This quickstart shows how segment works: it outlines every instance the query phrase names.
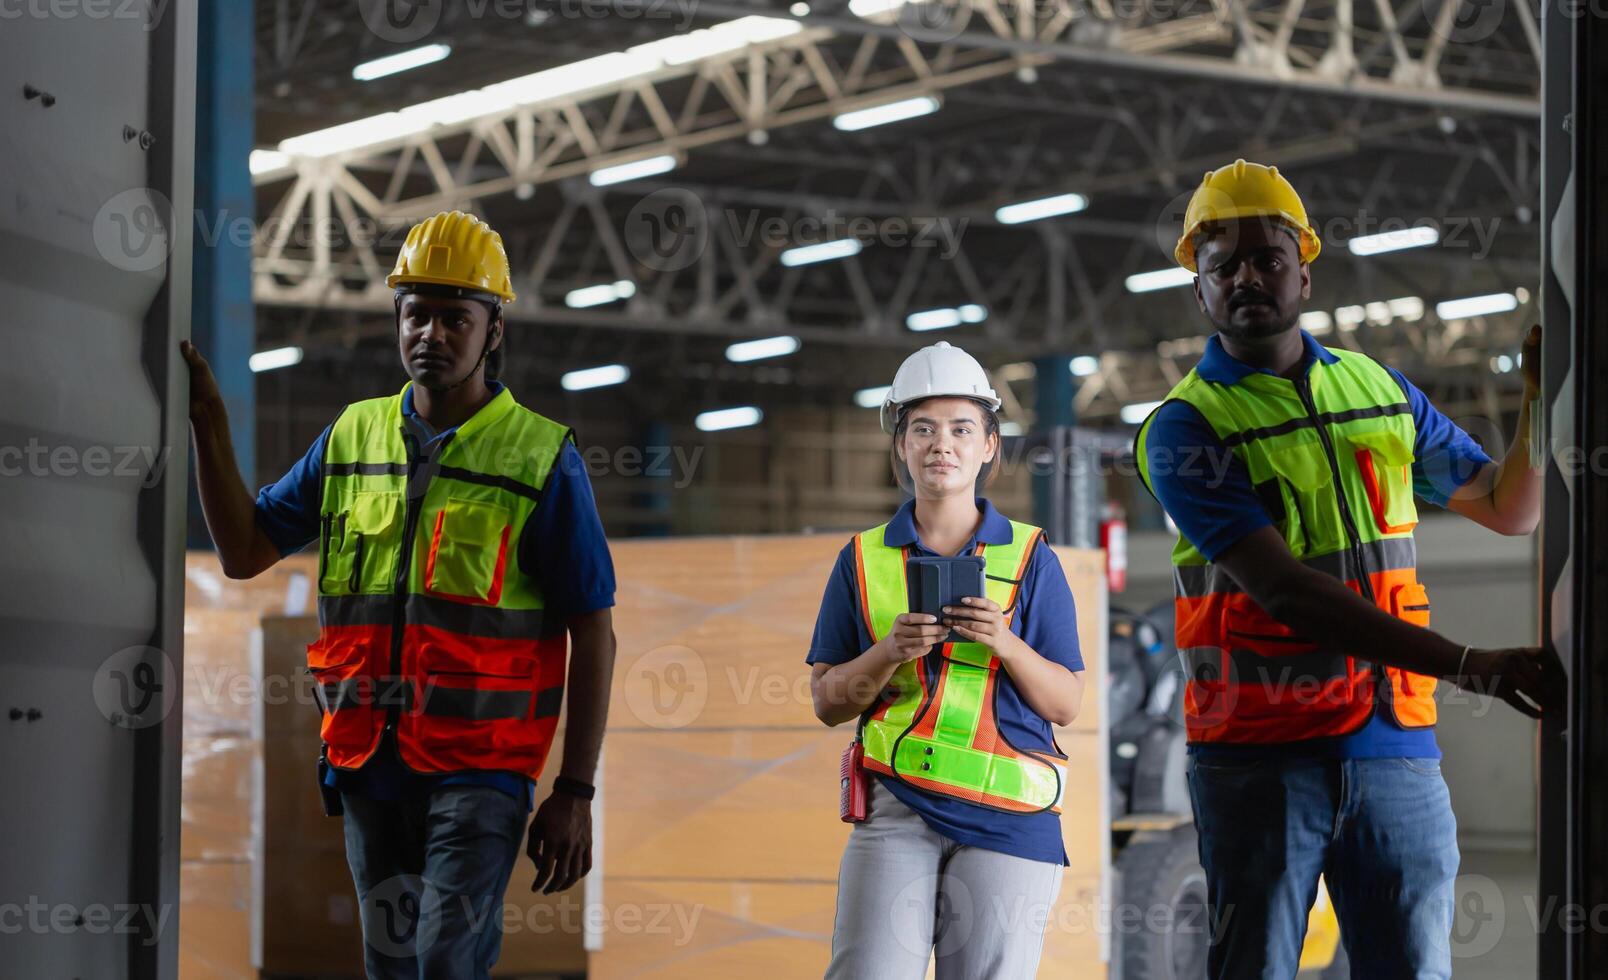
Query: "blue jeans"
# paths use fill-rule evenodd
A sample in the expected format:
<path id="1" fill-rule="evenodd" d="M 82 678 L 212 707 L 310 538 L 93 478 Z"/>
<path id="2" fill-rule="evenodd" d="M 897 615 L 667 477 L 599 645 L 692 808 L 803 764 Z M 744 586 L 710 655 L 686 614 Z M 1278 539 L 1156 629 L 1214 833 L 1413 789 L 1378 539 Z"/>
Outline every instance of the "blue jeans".
<path id="1" fill-rule="evenodd" d="M 1375 980 L 1440 980 L 1451 976 L 1450 934 L 1453 920 L 1453 885 L 1459 863 L 1455 820 L 1438 759 L 1398 758 L 1363 759 L 1235 758 L 1214 754 L 1204 761 L 1191 754 L 1187 771 L 1208 891 L 1209 977 L 1213 980 L 1290 980 L 1296 976 L 1308 917 L 1321 872 L 1333 902 L 1353 977 Z"/>
<path id="2" fill-rule="evenodd" d="M 421 798 L 385 801 L 343 793 L 346 854 L 359 900 L 365 947 L 365 971 L 370 980 L 484 980 L 498 957 L 502 935 L 503 896 L 524 836 L 528 813 L 520 802 L 492 786 L 444 786 Z"/>

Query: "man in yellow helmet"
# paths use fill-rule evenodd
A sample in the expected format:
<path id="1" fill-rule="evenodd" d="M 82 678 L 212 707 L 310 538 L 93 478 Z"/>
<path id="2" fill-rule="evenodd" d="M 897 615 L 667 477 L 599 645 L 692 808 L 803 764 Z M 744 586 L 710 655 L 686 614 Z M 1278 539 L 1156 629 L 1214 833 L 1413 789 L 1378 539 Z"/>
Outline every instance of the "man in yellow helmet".
<path id="1" fill-rule="evenodd" d="M 1294 977 L 1320 873 L 1334 902 L 1354 977 L 1449 978 L 1452 890 L 1459 860 L 1453 816 L 1434 734 L 1437 678 L 1501 698 L 1532 718 L 1560 703 L 1561 668 L 1535 648 L 1487 650 L 1460 645 L 1429 630 L 1430 602 L 1417 574 L 1413 536 L 1418 496 L 1504 534 L 1529 534 L 1540 517 L 1540 472 L 1530 468 L 1527 413 L 1504 460 L 1496 463 L 1399 373 L 1354 350 L 1325 348 L 1297 325 L 1321 243 L 1294 188 L 1276 169 L 1240 160 L 1207 174 L 1189 205 L 1174 257 L 1194 273 L 1197 304 L 1216 330 L 1200 362 L 1140 427 L 1135 450 L 1141 476 L 1180 529 L 1173 553 L 1177 644 L 1186 674 L 1187 775 L 1207 880 L 1211 978 Z M 1538 386 L 1538 327 L 1525 344 L 1526 407 Z"/>
<path id="2" fill-rule="evenodd" d="M 591 869 L 591 803 L 614 658 L 612 562 L 571 430 L 523 407 L 485 368 L 503 342 L 503 305 L 514 300 L 502 238 L 481 220 L 454 210 L 412 227 L 387 283 L 395 289 L 398 352 L 410 380 L 398 394 L 349 404 L 289 473 L 251 498 L 235 464 L 223 402 L 208 365 L 187 341 L 182 348 L 191 370 L 190 408 L 203 510 L 226 575 L 252 578 L 285 556 L 317 540 L 320 636 L 307 653 L 322 713 L 320 777 L 328 812 L 344 815 L 348 865 L 361 902 L 367 975 L 389 978 L 487 978 L 501 946 L 501 903 L 534 801 L 534 786 L 554 740 L 568 666 L 573 664 L 562 770 L 530 826 L 526 851 L 537 869 L 532 889 L 553 892 L 572 886 Z"/>

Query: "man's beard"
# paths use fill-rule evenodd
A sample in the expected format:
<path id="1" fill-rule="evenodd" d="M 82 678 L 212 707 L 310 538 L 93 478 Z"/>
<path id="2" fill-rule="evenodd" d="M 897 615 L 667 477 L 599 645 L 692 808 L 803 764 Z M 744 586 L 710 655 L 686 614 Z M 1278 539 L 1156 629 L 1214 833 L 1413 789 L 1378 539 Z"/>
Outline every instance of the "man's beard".
<path id="1" fill-rule="evenodd" d="M 1264 339 L 1280 335 L 1295 326 L 1300 315 L 1298 309 L 1286 316 L 1274 299 L 1265 296 L 1272 311 L 1271 315 L 1258 317 L 1248 322 L 1241 323 L 1235 320 L 1235 310 L 1230 310 L 1226 318 L 1221 321 L 1214 320 L 1214 325 L 1219 332 L 1231 339 L 1246 341 Z"/>

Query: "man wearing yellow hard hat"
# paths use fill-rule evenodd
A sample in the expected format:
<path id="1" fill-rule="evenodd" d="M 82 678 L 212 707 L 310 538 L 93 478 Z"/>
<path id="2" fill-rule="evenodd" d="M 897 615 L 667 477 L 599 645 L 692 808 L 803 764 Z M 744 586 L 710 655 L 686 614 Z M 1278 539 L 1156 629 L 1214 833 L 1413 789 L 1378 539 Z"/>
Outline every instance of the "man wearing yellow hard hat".
<path id="1" fill-rule="evenodd" d="M 503 306 L 514 299 L 502 238 L 481 220 L 457 211 L 437 214 L 412 228 L 386 284 L 395 289 L 398 352 L 409 379 L 398 394 L 348 404 L 289 473 L 252 499 L 236 467 L 218 388 L 204 359 L 186 342 L 192 385 L 190 408 L 202 505 L 225 573 L 248 578 L 316 540 L 320 637 L 307 651 L 322 716 L 320 777 L 328 812 L 344 815 L 347 862 L 361 903 L 367 975 L 388 978 L 487 978 L 501 942 L 501 900 L 523 841 L 536 869 L 532 890 L 562 891 L 591 868 L 591 802 L 614 657 L 612 561 L 571 430 L 521 406 L 488 369 L 504 340 Z M 536 783 L 552 745 L 566 686 L 566 634 L 575 641 L 562 770 L 526 834 Z"/>
<path id="2" fill-rule="evenodd" d="M 1559 705 L 1562 668 L 1537 649 L 1478 650 L 1430 631 L 1431 602 L 1416 572 L 1417 497 L 1505 534 L 1529 534 L 1540 517 L 1541 473 L 1530 468 L 1526 415 L 1504 460 L 1495 462 L 1400 373 L 1350 348 L 1325 348 L 1297 325 L 1321 243 L 1292 184 L 1274 168 L 1240 160 L 1207 174 L 1189 205 L 1174 257 L 1194 273 L 1198 306 L 1216 331 L 1198 364 L 1139 428 L 1135 450 L 1141 476 L 1180 529 L 1173 552 L 1177 646 L 1186 676 L 1187 774 L 1207 880 L 1210 978 L 1294 977 L 1321 873 L 1334 903 L 1353 977 L 1449 978 L 1452 887 L 1459 861 L 1455 825 L 1434 732 L 1438 679 L 1496 696 L 1533 718 Z M 1538 385 L 1538 327 L 1525 343 L 1526 406 Z"/>

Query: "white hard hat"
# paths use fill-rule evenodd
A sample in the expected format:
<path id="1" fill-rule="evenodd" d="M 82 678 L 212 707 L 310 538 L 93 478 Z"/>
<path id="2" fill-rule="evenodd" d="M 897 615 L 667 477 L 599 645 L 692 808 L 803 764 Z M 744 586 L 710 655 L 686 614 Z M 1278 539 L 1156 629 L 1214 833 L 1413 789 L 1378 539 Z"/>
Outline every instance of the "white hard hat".
<path id="1" fill-rule="evenodd" d="M 985 371 L 978 361 L 962 349 L 941 341 L 911 354 L 899 368 L 881 408 L 881 424 L 884 431 L 891 434 L 895 431 L 900 407 L 910 402 L 933 397 L 964 397 L 983 402 L 991 411 L 998 411 L 1001 402 Z"/>

